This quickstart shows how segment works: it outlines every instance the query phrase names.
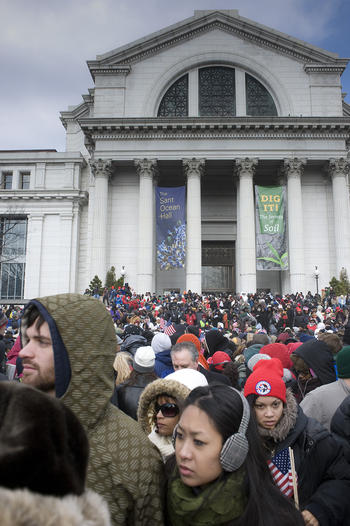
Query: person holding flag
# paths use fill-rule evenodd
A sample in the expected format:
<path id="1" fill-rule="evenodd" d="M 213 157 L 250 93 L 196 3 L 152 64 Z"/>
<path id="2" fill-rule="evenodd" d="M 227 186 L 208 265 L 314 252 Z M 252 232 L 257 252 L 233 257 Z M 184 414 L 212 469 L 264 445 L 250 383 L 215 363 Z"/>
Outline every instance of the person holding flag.
<path id="1" fill-rule="evenodd" d="M 261 360 L 256 364 L 244 387 L 244 393 L 250 405 L 257 424 L 258 430 L 269 458 L 268 465 L 273 479 L 283 494 L 294 501 L 301 511 L 306 525 L 315 526 L 345 526 L 349 523 L 350 467 L 345 458 L 342 449 L 326 428 L 313 419 L 306 416 L 298 405 L 291 391 L 287 389 L 283 380 L 283 366 L 279 359 L 275 358 L 267 361 Z"/>

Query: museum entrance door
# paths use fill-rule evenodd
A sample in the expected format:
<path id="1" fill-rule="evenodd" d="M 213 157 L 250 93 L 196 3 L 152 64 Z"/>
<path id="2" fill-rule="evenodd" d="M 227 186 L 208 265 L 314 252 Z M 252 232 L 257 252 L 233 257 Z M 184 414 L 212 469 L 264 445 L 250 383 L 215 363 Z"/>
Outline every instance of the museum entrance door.
<path id="1" fill-rule="evenodd" d="M 235 288 L 234 270 L 235 254 L 235 249 L 234 242 L 226 241 L 202 241 L 202 289 L 203 293 L 216 292 L 234 292 Z"/>

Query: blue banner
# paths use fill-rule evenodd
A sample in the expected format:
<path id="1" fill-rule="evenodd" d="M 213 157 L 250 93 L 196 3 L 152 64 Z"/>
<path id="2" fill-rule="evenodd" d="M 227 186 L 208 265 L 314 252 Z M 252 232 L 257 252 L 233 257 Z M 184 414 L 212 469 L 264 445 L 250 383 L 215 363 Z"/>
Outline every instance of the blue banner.
<path id="1" fill-rule="evenodd" d="M 162 270 L 170 270 L 184 268 L 186 256 L 186 225 L 185 194 L 185 186 L 179 187 L 156 187 L 156 229 L 157 251 L 157 266 Z"/>

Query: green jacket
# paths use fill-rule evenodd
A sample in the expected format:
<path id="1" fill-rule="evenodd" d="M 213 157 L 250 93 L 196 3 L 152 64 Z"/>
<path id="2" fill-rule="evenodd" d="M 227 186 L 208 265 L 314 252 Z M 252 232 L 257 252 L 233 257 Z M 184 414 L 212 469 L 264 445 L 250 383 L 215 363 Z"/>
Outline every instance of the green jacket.
<path id="1" fill-rule="evenodd" d="M 21 324 L 22 338 L 25 342 L 26 321 L 31 304 L 36 305 L 45 319 L 49 323 L 54 352 L 56 382 L 56 394 L 78 416 L 88 435 L 90 446 L 90 453 L 87 483 L 88 487 L 103 495 L 109 504 L 113 524 L 118 525 L 151 526 L 163 525 L 163 467 L 159 453 L 149 440 L 138 423 L 123 413 L 109 402 L 113 391 L 113 362 L 116 350 L 116 342 L 114 326 L 110 315 L 103 304 L 94 298 L 77 294 L 60 294 L 31 301 L 25 311 Z M 57 390 L 64 385 L 64 394 L 60 395 Z"/>

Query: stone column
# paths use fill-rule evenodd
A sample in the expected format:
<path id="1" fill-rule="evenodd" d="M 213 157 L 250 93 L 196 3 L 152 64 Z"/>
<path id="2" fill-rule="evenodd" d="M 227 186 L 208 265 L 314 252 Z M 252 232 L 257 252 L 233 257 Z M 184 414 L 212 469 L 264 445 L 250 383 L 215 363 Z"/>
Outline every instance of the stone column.
<path id="1" fill-rule="evenodd" d="M 60 255 L 60 292 L 74 292 L 70 289 L 71 263 L 72 241 L 72 233 L 73 213 L 68 211 L 60 214 L 60 238 L 61 236 L 60 245 L 61 252 Z"/>
<path id="2" fill-rule="evenodd" d="M 34 215 L 36 214 L 31 214 L 28 219 L 27 249 L 26 258 L 25 286 L 24 289 L 24 298 L 29 299 L 40 296 L 40 287 L 41 265 L 42 243 L 44 216 L 43 214 Z"/>
<path id="3" fill-rule="evenodd" d="M 154 245 L 153 238 L 153 203 L 154 199 L 153 186 L 153 178 L 157 171 L 157 159 L 137 159 L 134 161 L 139 177 L 139 229 L 138 246 L 137 269 L 137 293 L 154 292 L 153 275 L 153 249 Z"/>
<path id="4" fill-rule="evenodd" d="M 254 197 L 253 178 L 258 161 L 258 159 L 252 158 L 247 158 L 243 159 L 236 159 L 236 171 L 239 177 L 239 188 L 238 219 L 237 232 L 239 251 L 238 256 L 239 260 L 240 278 L 240 292 L 252 293 L 256 293 L 256 259 L 255 236 L 255 216 Z"/>
<path id="5" fill-rule="evenodd" d="M 339 278 L 339 274 L 343 267 L 346 269 L 349 276 L 350 268 L 350 232 L 349 227 L 350 223 L 349 204 L 349 191 L 347 185 L 347 176 L 349 172 L 350 165 L 348 160 L 344 158 L 338 159 L 330 159 L 329 164 L 329 169 L 332 179 L 333 202 L 334 216 L 334 234 L 335 242 L 336 264 L 336 277 Z"/>
<path id="6" fill-rule="evenodd" d="M 301 183 L 301 179 L 306 163 L 306 159 L 293 158 L 284 160 L 284 170 L 287 176 L 287 191 L 288 213 L 288 244 L 289 262 L 290 290 L 292 293 L 301 292 L 305 292 L 304 246 L 303 225 L 303 213 Z"/>
<path id="7" fill-rule="evenodd" d="M 205 159 L 193 159 L 183 159 L 183 165 L 185 174 L 187 178 L 186 231 L 187 229 L 186 252 L 186 289 L 200 294 L 202 289 L 201 270 L 202 259 L 201 254 L 201 176 L 204 170 L 205 164 Z"/>
<path id="8" fill-rule="evenodd" d="M 104 282 L 107 269 L 106 267 L 107 235 L 108 198 L 108 186 L 109 178 L 112 173 L 112 161 L 100 159 L 96 161 L 90 161 L 91 171 L 94 177 L 95 185 L 93 209 L 92 241 L 91 260 L 91 264 L 90 268 L 91 280 L 96 274 Z"/>

